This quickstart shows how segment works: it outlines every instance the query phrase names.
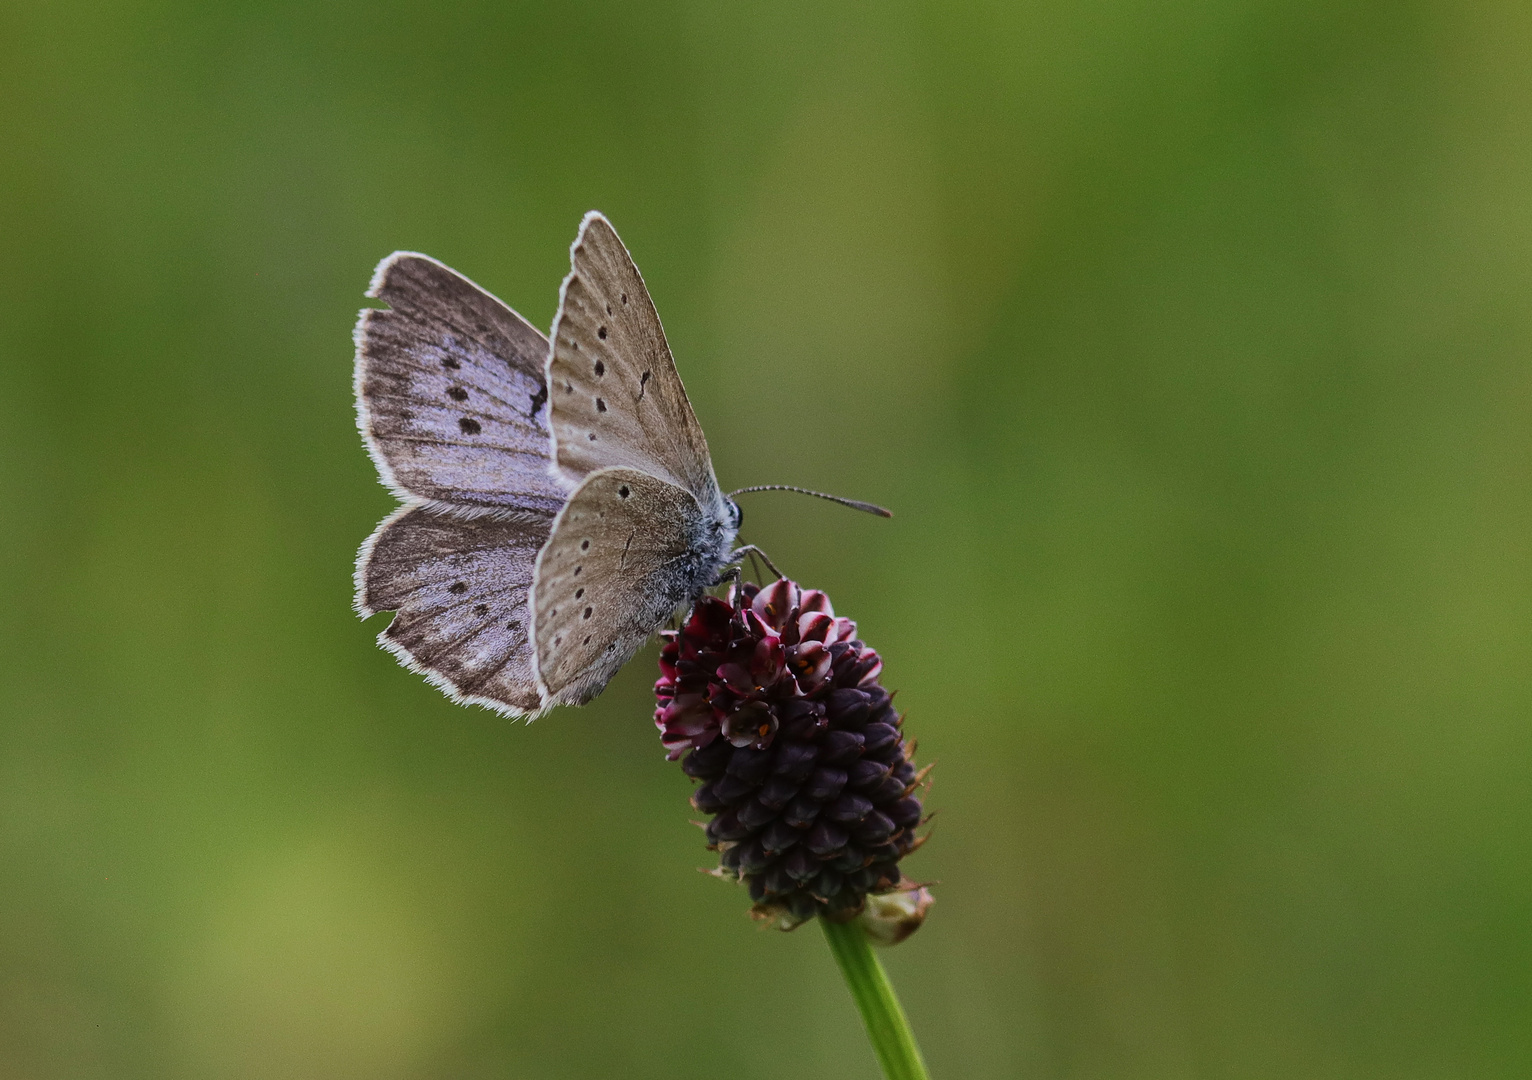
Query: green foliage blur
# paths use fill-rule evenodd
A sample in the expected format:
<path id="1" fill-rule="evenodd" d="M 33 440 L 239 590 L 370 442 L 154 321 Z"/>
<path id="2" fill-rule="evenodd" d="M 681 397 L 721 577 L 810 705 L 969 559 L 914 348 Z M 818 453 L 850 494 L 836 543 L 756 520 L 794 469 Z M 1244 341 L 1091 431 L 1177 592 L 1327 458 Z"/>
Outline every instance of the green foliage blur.
<path id="1" fill-rule="evenodd" d="M 380 651 L 350 608 L 353 552 L 391 505 L 353 430 L 350 331 L 373 265 L 400 247 L 442 258 L 546 328 L 581 213 L 605 210 L 646 274 L 725 485 L 795 482 L 891 505 L 889 523 L 784 494 L 749 497 L 745 536 L 859 622 L 935 771 L 936 835 L 906 869 L 939 885 L 930 923 L 886 958 L 937 1078 L 1521 1078 L 1532 1068 L 1532 12 L 1513 0 L 1065 0 L 848 3 L 29 3 L 0 8 L 0 1078 L 246 1080 L 875 1077 L 875 1063 L 819 933 L 756 931 L 742 891 L 695 873 L 711 861 L 650 721 L 651 648 L 592 706 L 523 726 L 449 701 Z"/>

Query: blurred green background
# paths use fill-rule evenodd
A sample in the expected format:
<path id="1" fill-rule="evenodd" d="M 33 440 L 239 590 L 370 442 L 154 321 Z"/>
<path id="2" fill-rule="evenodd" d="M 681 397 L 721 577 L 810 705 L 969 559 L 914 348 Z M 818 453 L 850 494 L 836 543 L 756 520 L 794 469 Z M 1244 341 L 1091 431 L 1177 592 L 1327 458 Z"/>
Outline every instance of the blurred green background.
<path id="1" fill-rule="evenodd" d="M 373 264 L 396 247 L 431 252 L 547 327 L 580 214 L 598 207 L 613 218 L 649 281 L 726 486 L 794 481 L 892 505 L 892 523 L 784 495 L 752 496 L 745 535 L 859 621 L 936 771 L 937 832 L 907 870 L 942 883 L 928 927 L 887 957 L 937 1078 L 1521 1077 L 1532 1063 L 1532 10 L 1525 3 L 1333 0 L 549 4 L 7 3 L 0 13 L 0 1075 L 9 1078 L 873 1078 L 875 1064 L 818 932 L 758 933 L 742 892 L 696 874 L 709 860 L 650 721 L 651 649 L 592 706 L 524 726 L 451 703 L 380 651 L 349 609 L 353 551 L 391 506 L 353 430 L 350 332 Z"/>

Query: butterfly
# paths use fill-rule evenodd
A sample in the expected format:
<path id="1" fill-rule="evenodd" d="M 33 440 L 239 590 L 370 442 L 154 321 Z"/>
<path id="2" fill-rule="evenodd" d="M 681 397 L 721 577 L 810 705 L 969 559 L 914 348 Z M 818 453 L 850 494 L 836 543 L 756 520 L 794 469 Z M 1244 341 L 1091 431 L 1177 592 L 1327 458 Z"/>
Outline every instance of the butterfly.
<path id="1" fill-rule="evenodd" d="M 357 424 L 382 480 L 404 503 L 365 540 L 357 559 L 355 608 L 364 618 L 382 610 L 397 613 L 377 639 L 382 646 L 455 699 L 516 716 L 535 716 L 558 704 L 586 704 L 678 608 L 693 603 L 755 548 L 734 546 L 743 516 L 732 495 L 761 490 L 801 491 L 886 517 L 879 506 L 783 485 L 751 487 L 724 494 L 647 289 L 629 253 L 604 215 L 591 211 L 581 221 L 549 339 L 497 298 L 439 262 L 419 253 L 397 252 L 380 262 L 366 295 L 390 306 L 363 309 L 355 329 Z"/>

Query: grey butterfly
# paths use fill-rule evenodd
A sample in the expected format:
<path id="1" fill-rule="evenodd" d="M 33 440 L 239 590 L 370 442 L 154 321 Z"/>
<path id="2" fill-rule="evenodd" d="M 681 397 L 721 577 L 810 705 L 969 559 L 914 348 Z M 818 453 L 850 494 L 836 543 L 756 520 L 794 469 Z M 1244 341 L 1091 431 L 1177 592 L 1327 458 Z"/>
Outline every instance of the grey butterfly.
<path id="1" fill-rule="evenodd" d="M 356 609 L 362 614 L 397 612 L 378 642 L 455 698 L 521 717 L 590 700 L 679 606 L 693 602 L 747 549 L 734 550 L 741 511 L 718 486 L 706 443 L 674 364 L 656 310 L 630 255 L 605 217 L 593 211 L 582 220 L 549 341 L 504 303 L 436 260 L 400 251 L 380 263 L 367 294 L 390 308 L 363 310 L 355 331 L 357 423 L 383 481 L 405 503 L 363 543 L 356 567 Z"/>

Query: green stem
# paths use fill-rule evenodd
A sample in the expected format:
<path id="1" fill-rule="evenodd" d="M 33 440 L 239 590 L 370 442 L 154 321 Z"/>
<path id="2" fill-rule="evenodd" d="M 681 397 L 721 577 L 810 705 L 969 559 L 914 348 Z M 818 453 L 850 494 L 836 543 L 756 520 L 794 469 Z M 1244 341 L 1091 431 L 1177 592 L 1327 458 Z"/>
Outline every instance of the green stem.
<path id="1" fill-rule="evenodd" d="M 823 931 L 861 1015 L 870 1040 L 887 1080 L 928 1080 L 928 1074 L 918 1046 L 894 991 L 859 922 L 836 923 L 820 918 Z"/>

